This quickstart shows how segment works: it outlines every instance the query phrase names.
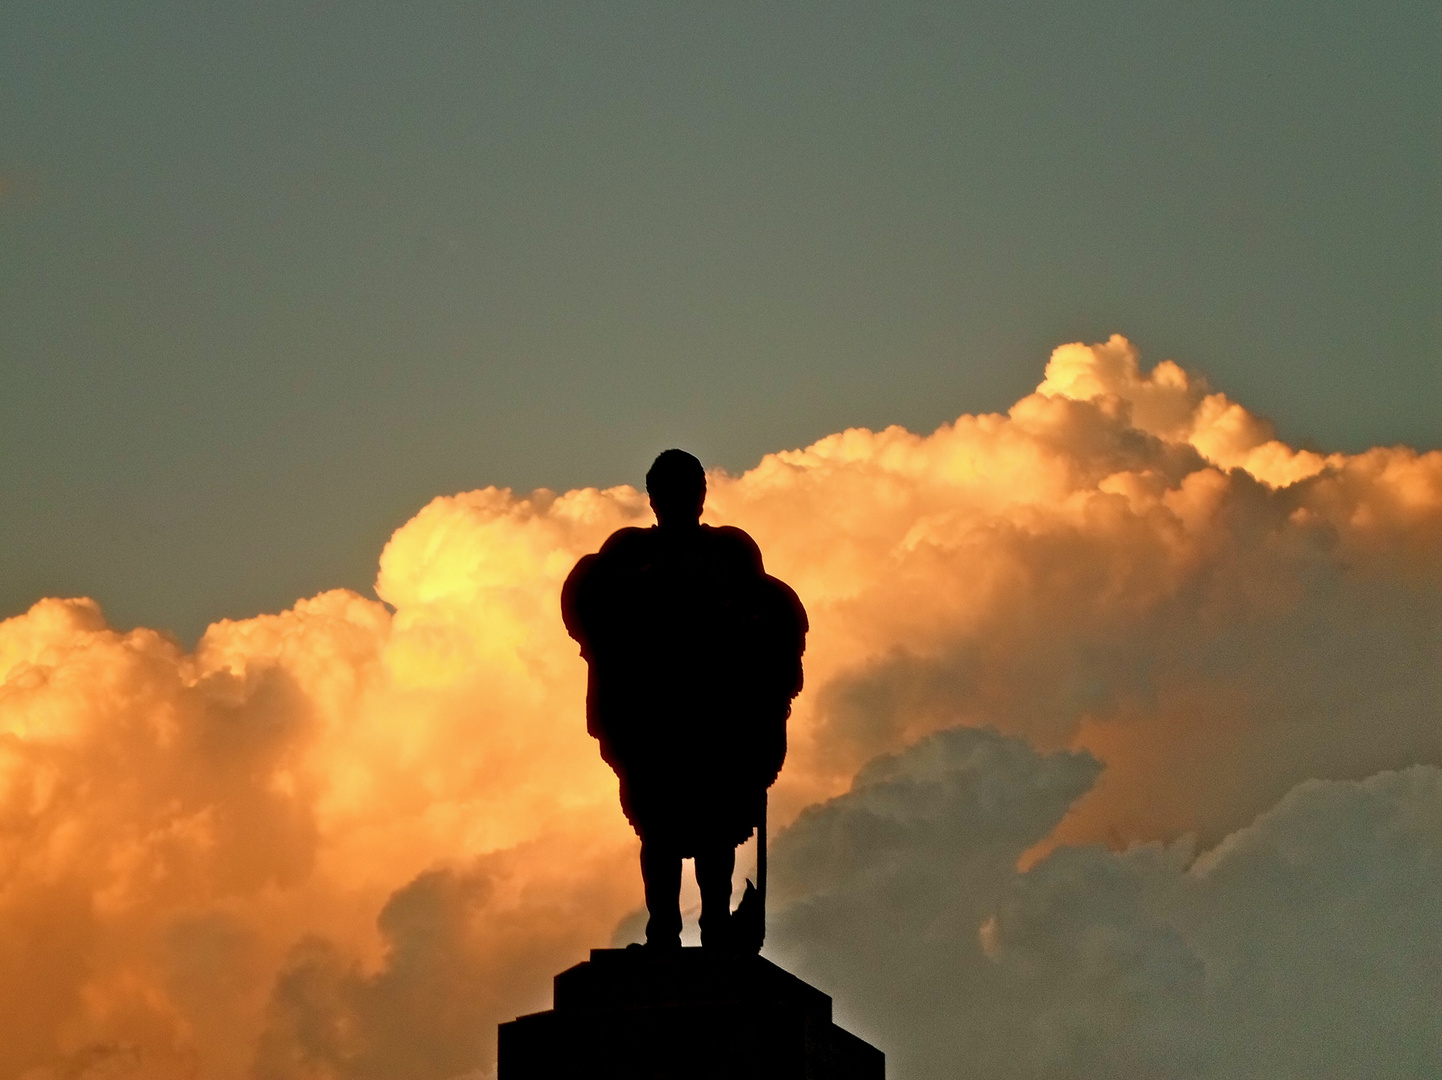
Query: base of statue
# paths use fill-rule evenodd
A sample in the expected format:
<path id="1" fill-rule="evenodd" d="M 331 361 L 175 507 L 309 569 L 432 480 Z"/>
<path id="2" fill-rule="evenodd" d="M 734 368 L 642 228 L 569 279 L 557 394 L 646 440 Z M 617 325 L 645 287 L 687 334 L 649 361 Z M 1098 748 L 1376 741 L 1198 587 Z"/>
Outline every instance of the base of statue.
<path id="1" fill-rule="evenodd" d="M 591 958 L 554 977 L 554 1009 L 524 1016 L 499 1026 L 498 1080 L 669 1080 L 673 1078 L 754 1078 L 758 1080 L 884 1080 L 884 1053 L 832 1023 L 830 997 L 759 956 L 726 956 L 696 947 L 666 951 L 635 948 L 592 950 Z"/>

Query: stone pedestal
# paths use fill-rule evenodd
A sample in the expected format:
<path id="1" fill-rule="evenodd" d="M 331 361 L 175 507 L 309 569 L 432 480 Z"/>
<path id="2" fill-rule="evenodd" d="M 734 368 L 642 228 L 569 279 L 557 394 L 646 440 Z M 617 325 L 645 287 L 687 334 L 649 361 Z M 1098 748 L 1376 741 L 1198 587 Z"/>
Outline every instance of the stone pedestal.
<path id="1" fill-rule="evenodd" d="M 676 1080 L 696 1078 L 771 1080 L 884 1080 L 884 1054 L 831 1022 L 831 998 L 759 956 L 722 957 L 696 947 L 661 953 L 633 948 L 593 950 L 589 959 L 554 977 L 554 1009 L 500 1024 L 498 1080 Z"/>

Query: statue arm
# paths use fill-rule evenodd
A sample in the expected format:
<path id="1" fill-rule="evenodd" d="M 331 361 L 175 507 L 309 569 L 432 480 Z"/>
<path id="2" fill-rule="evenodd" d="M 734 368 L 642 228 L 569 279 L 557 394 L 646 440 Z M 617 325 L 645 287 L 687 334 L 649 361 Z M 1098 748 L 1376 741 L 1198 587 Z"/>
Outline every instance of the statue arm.
<path id="1" fill-rule="evenodd" d="M 772 643 L 778 690 L 784 692 L 788 701 L 801 692 L 804 680 L 802 659 L 805 649 L 805 640 L 809 627 L 809 621 L 804 607 L 799 597 L 789 585 L 777 578 L 767 575 L 764 580 L 768 597 L 767 636 Z"/>
<path id="2" fill-rule="evenodd" d="M 599 561 L 599 554 L 590 554 L 581 558 L 568 576 L 561 590 L 561 611 L 563 622 L 569 635 L 580 645 L 581 654 L 590 661 L 591 655 L 588 611 L 592 581 Z"/>

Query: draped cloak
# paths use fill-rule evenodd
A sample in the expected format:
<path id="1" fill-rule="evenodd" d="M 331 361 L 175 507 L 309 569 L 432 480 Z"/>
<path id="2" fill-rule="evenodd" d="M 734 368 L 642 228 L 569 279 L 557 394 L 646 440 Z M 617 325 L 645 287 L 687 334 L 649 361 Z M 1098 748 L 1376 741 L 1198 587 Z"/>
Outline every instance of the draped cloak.
<path id="1" fill-rule="evenodd" d="M 618 775 L 622 807 L 638 835 L 691 856 L 699 849 L 742 843 L 758 821 L 765 791 L 778 775 L 786 753 L 786 723 L 792 700 L 801 688 L 806 615 L 797 595 L 782 581 L 765 574 L 756 542 L 740 528 L 701 526 L 690 528 L 626 528 L 613 533 L 598 553 L 581 558 L 561 591 L 563 620 L 588 662 L 587 724 L 605 759 Z"/>

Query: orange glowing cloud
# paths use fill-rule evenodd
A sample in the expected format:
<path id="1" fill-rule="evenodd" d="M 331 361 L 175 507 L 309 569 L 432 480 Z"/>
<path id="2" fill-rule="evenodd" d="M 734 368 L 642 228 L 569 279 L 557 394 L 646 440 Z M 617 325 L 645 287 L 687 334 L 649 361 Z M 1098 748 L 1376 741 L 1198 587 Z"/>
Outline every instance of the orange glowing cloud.
<path id="1" fill-rule="evenodd" d="M 585 666 L 558 620 L 558 590 L 571 565 L 619 526 L 650 522 L 645 496 L 626 487 L 521 496 L 493 488 L 435 499 L 394 534 L 381 557 L 376 602 L 342 590 L 300 601 L 287 612 L 212 625 L 192 654 L 153 631 L 113 632 L 91 600 L 45 600 L 0 628 L 0 1076 L 454 1077 L 488 1068 L 495 1021 L 540 1004 L 550 973 L 608 935 L 640 902 L 633 841 L 583 720 Z M 1003 415 L 964 416 L 930 434 L 852 429 L 767 458 L 741 476 L 711 475 L 707 519 L 743 526 L 808 606 L 813 629 L 787 766 L 773 794 L 773 819 L 785 826 L 808 806 L 845 794 L 861 767 L 946 728 L 991 726 L 1044 752 L 1089 755 L 1104 766 L 1036 849 L 1099 840 L 1115 847 L 1194 834 L 1205 847 L 1246 826 L 1304 779 L 1359 780 L 1381 770 L 1441 760 L 1442 453 L 1380 448 L 1355 456 L 1291 450 L 1263 422 L 1169 361 L 1143 373 L 1131 344 L 1119 338 L 1057 349 L 1037 390 Z"/>

